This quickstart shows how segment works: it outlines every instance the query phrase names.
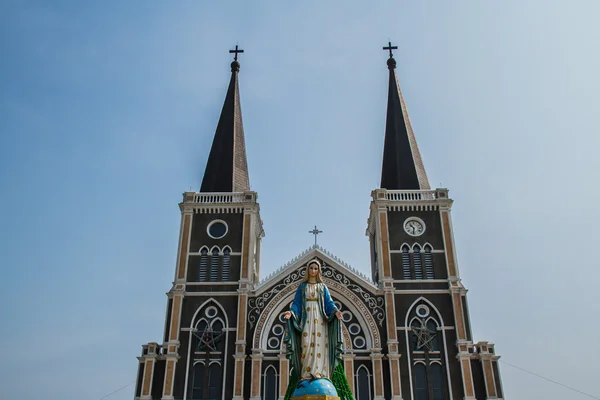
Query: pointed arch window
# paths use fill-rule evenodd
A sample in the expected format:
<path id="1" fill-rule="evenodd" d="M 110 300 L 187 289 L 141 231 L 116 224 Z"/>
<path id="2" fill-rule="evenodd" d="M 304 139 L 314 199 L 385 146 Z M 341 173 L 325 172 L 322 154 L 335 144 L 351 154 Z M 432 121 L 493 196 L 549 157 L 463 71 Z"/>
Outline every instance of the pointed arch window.
<path id="1" fill-rule="evenodd" d="M 423 302 L 415 307 L 412 315 L 414 316 L 410 322 L 410 356 L 412 368 L 412 374 L 414 395 L 414 399 L 425 400 L 447 400 L 447 383 L 444 377 L 443 338 L 443 330 L 439 329 L 439 324 L 428 305 Z"/>
<path id="2" fill-rule="evenodd" d="M 424 260 L 425 268 L 426 279 L 434 279 L 434 272 L 432 254 L 432 249 L 429 245 L 425 246 L 423 256 Z"/>
<path id="3" fill-rule="evenodd" d="M 194 324 L 194 328 L 192 331 L 191 358 L 194 363 L 193 376 L 191 384 L 191 396 L 186 397 L 195 400 L 205 400 L 222 398 L 222 391 L 224 382 L 226 378 L 223 374 L 226 357 L 226 345 L 227 339 L 226 324 L 223 313 L 216 305 L 209 303 L 204 309 L 199 311 L 199 318 Z"/>
<path id="4" fill-rule="evenodd" d="M 276 369 L 271 365 L 266 368 L 263 379 L 264 379 L 263 384 L 263 394 L 262 398 L 265 400 L 274 400 L 278 399 L 278 375 Z"/>
<path id="5" fill-rule="evenodd" d="M 371 378 L 369 372 L 365 366 L 361 365 L 358 369 L 356 375 L 356 390 L 357 400 L 371 400 L 371 384 L 370 386 Z"/>
<path id="6" fill-rule="evenodd" d="M 413 259 L 414 271 L 415 277 L 413 278 L 419 280 L 423 279 L 423 274 L 421 258 L 421 250 L 420 246 L 416 245 L 413 248 Z"/>
<path id="7" fill-rule="evenodd" d="M 218 249 L 214 248 L 212 252 L 210 270 L 210 281 L 215 283 L 218 279 L 219 259 L 219 253 Z"/>
<path id="8" fill-rule="evenodd" d="M 441 364 L 437 363 L 430 363 L 430 373 L 432 392 L 433 396 L 433 400 L 445 400 L 444 386 L 444 382 L 443 369 Z"/>
<path id="9" fill-rule="evenodd" d="M 205 376 L 205 365 L 201 362 L 199 362 L 194 365 L 193 370 L 192 399 L 200 399 L 204 398 Z"/>
<path id="10" fill-rule="evenodd" d="M 200 282 L 204 282 L 207 280 L 208 258 L 208 250 L 204 247 L 201 251 L 200 262 L 198 280 Z"/>
<path id="11" fill-rule="evenodd" d="M 402 248 L 402 261 L 403 273 L 403 277 L 405 280 L 409 280 L 412 278 L 411 273 L 411 267 L 409 249 L 408 245 L 404 245 Z"/>
<path id="12" fill-rule="evenodd" d="M 227 247 L 223 252 L 222 273 L 222 281 L 228 281 L 230 272 L 229 270 L 230 268 L 230 256 L 231 250 Z"/>
<path id="13" fill-rule="evenodd" d="M 429 400 L 428 385 L 427 373 L 425 364 L 418 362 L 413 367 L 414 380 L 415 388 L 415 400 Z"/>

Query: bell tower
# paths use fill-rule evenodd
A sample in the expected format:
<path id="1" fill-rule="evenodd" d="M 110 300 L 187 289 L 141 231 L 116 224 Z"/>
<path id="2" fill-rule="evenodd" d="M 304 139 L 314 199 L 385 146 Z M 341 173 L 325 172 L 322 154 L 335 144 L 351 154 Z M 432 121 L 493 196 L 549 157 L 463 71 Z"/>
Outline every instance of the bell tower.
<path id="1" fill-rule="evenodd" d="M 452 201 L 446 188 L 431 189 L 398 81 L 396 62 L 391 51 L 398 48 L 390 44 L 383 49 L 389 51 L 387 63 L 389 74 L 388 102 L 380 188 L 373 190 L 367 232 L 371 245 L 372 277 L 383 293 L 386 307 L 385 348 L 388 362 L 383 364 L 383 374 L 391 384 L 386 389 L 385 398 L 422 400 L 447 399 L 499 399 L 503 397 L 497 357 L 492 342 L 473 342 L 466 298 L 467 291 L 461 282 L 453 236 L 451 214 Z"/>
<path id="2" fill-rule="evenodd" d="M 259 272 L 261 240 L 264 234 L 256 192 L 250 190 L 238 80 L 240 65 L 237 54 L 244 52 L 236 47 L 231 68 L 231 77 L 207 162 L 199 192 L 185 192 L 180 206 L 181 220 L 178 250 L 173 286 L 169 291 L 163 343 L 144 344 L 139 366 L 136 399 L 228 398 L 243 399 L 245 394 L 244 379 L 247 350 L 246 337 L 246 312 L 249 292 L 258 280 Z"/>

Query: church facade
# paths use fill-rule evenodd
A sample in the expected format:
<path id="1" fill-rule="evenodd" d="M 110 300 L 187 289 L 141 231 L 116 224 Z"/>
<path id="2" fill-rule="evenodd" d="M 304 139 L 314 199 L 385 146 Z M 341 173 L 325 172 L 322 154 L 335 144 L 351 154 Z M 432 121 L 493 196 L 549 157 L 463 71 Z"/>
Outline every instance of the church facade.
<path id="1" fill-rule="evenodd" d="M 455 251 L 450 211 L 453 202 L 444 188 L 431 189 L 399 86 L 390 44 L 387 117 L 380 188 L 373 189 L 366 232 L 371 247 L 371 274 L 367 277 L 316 244 L 307 249 L 268 277 L 261 279 L 260 268 L 261 240 L 264 234 L 257 194 L 250 190 L 238 82 L 239 65 L 236 46 L 231 78 L 211 149 L 200 191 L 183 193 L 179 242 L 174 281 L 168 295 L 163 341 L 144 344 L 140 355 L 135 393 L 135 400 L 212 399 L 283 400 L 287 388 L 290 368 L 282 341 L 285 323 L 283 318 L 304 275 L 307 261 L 316 258 L 323 264 L 323 278 L 343 316 L 344 364 L 347 379 L 357 400 L 463 400 L 503 399 L 503 394 L 497 356 L 493 342 L 473 341 L 465 289 L 461 282 Z"/>

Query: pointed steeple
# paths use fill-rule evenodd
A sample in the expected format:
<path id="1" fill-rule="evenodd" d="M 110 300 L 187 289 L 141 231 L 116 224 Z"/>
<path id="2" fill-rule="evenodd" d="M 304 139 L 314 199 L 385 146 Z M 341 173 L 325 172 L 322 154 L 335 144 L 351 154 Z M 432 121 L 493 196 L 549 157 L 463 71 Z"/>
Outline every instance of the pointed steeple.
<path id="1" fill-rule="evenodd" d="M 240 66 L 236 56 L 244 50 L 239 50 L 236 44 L 236 49 L 229 52 L 235 53 L 234 60 L 231 64 L 231 78 L 207 163 L 201 187 L 199 192 L 241 192 L 250 190 L 243 126 L 238 83 L 238 74 Z"/>
<path id="2" fill-rule="evenodd" d="M 430 189 L 429 183 L 413 131 L 410 122 L 406 106 L 398 82 L 396 71 L 396 62 L 391 51 L 398 48 L 390 43 L 388 47 L 384 47 L 383 50 L 389 50 L 389 58 L 387 62 L 389 73 L 389 86 L 387 112 L 381 180 L 380 187 L 390 190 L 417 190 Z"/>

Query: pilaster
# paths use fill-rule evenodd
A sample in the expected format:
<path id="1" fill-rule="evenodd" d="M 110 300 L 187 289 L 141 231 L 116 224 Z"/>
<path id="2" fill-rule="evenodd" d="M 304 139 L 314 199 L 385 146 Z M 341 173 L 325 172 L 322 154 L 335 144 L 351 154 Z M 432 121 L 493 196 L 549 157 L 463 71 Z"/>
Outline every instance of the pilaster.
<path id="1" fill-rule="evenodd" d="M 471 353 L 469 352 L 469 348 L 472 344 L 464 340 L 458 340 L 457 345 L 459 350 L 456 358 L 460 361 L 462 379 L 464 390 L 464 400 L 476 400 L 475 395 L 474 385 L 472 372 L 471 365 Z"/>
<path id="2" fill-rule="evenodd" d="M 285 350 L 279 353 L 279 380 L 280 378 L 279 385 L 279 400 L 284 400 L 288 385 L 289 385 L 289 361 L 286 356 Z"/>
<path id="3" fill-rule="evenodd" d="M 486 390 L 486 399 L 498 399 L 497 387 L 493 371 L 493 367 L 492 363 L 494 358 L 498 356 L 493 355 L 493 349 L 494 345 L 485 341 L 480 341 L 475 345 L 479 352 L 478 356 L 481 361 Z"/>
<path id="4" fill-rule="evenodd" d="M 380 349 L 372 349 L 371 355 L 371 359 L 373 367 L 373 372 L 372 379 L 373 377 L 374 399 L 372 400 L 384 400 L 384 385 L 382 365 L 382 360 L 383 356 Z"/>
<path id="5" fill-rule="evenodd" d="M 352 393 L 355 395 L 355 390 L 354 367 L 354 355 L 350 353 L 346 353 L 343 355 L 344 369 L 346 376 L 348 382 Z"/>
<path id="6" fill-rule="evenodd" d="M 172 305 L 170 326 L 168 340 L 165 344 L 167 348 L 167 353 L 165 357 L 166 363 L 165 373 L 163 387 L 162 400 L 173 400 L 173 388 L 175 371 L 178 359 L 180 358 L 178 352 L 180 345 L 179 336 L 181 320 L 181 314 L 185 290 L 185 284 L 175 284 L 173 289 L 169 293 L 173 299 Z"/>
<path id="7" fill-rule="evenodd" d="M 144 365 L 144 371 L 142 379 L 141 391 L 139 399 L 142 400 L 152 400 L 151 392 L 153 383 L 154 373 L 154 369 L 158 355 L 158 351 L 159 347 L 158 343 L 151 342 L 142 346 L 144 355 L 138 358 Z"/>
<path id="8" fill-rule="evenodd" d="M 250 400 L 261 400 L 262 368 L 262 361 L 264 357 L 261 349 L 252 349 L 251 362 L 251 385 Z"/>

